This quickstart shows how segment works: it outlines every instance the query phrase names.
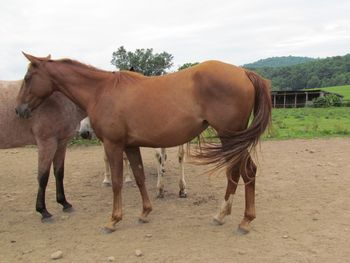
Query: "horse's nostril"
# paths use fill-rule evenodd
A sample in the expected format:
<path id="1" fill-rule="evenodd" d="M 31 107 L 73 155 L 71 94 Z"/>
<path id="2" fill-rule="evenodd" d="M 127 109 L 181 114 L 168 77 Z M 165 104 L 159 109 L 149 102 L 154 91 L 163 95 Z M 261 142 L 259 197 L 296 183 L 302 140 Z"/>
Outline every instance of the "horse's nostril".
<path id="1" fill-rule="evenodd" d="M 88 131 L 84 131 L 80 133 L 80 136 L 85 139 L 90 139 L 91 137 L 90 132 Z"/>
<path id="2" fill-rule="evenodd" d="M 17 107 L 16 109 L 15 107 L 15 112 L 18 117 L 19 114 Z"/>

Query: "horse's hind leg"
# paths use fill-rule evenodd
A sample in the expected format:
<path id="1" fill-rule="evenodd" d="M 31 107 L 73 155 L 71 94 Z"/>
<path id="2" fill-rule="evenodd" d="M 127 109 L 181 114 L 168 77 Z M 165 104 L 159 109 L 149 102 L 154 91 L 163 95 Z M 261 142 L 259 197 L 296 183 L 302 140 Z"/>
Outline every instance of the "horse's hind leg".
<path id="1" fill-rule="evenodd" d="M 231 169 L 228 168 L 226 172 L 227 178 L 227 186 L 225 195 L 224 200 L 217 215 L 215 215 L 213 219 L 216 224 L 220 225 L 224 224 L 224 217 L 231 214 L 231 210 L 233 198 L 234 193 L 235 194 L 239 179 L 240 175 L 239 173 L 239 169 L 235 168 L 231 168 Z"/>
<path id="2" fill-rule="evenodd" d="M 51 164 L 53 160 L 57 147 L 57 142 L 53 138 L 48 140 L 37 140 L 38 150 L 38 182 L 39 186 L 37 195 L 36 204 L 36 211 L 42 215 L 42 221 L 53 216 L 47 211 L 46 207 L 45 198 L 45 194 L 50 172 Z"/>
<path id="3" fill-rule="evenodd" d="M 145 183 L 145 176 L 144 171 L 140 149 L 139 147 L 130 147 L 125 149 L 125 151 L 129 160 L 135 179 L 136 182 L 141 194 L 143 205 L 143 209 L 140 217 L 139 218 L 140 222 L 148 222 L 147 215 L 152 211 L 152 207 L 148 194 Z"/>
<path id="4" fill-rule="evenodd" d="M 184 159 L 185 155 L 184 146 L 182 145 L 180 145 L 178 149 L 178 159 L 181 171 L 181 173 L 179 181 L 179 197 L 182 198 L 186 198 L 187 196 L 186 186 L 184 168 Z"/>
<path id="5" fill-rule="evenodd" d="M 255 219 L 256 215 L 255 208 L 255 176 L 257 171 L 257 167 L 249 155 L 245 169 L 241 169 L 241 174 L 245 184 L 245 210 L 244 217 L 239 225 L 238 231 L 243 234 L 244 234 L 248 233 L 250 229 L 249 225 L 251 221 Z"/>
<path id="6" fill-rule="evenodd" d="M 64 165 L 66 150 L 67 145 L 68 141 L 64 140 L 59 142 L 57 148 L 56 152 L 54 156 L 53 163 L 54 173 L 56 181 L 56 201 L 62 205 L 63 207 L 63 211 L 67 212 L 71 211 L 72 206 L 71 204 L 67 202 L 64 191 L 64 187 L 63 183 L 64 177 Z"/>

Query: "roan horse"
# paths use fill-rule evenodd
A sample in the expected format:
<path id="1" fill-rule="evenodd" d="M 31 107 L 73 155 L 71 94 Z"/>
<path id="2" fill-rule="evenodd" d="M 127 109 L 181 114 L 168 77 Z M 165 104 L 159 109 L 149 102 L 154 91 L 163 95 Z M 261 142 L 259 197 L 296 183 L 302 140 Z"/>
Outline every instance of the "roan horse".
<path id="1" fill-rule="evenodd" d="M 159 198 L 163 198 L 165 192 L 164 187 L 165 163 L 167 159 L 166 148 L 155 148 L 155 156 L 157 167 L 157 188 L 158 192 L 157 197 Z M 187 196 L 186 184 L 184 170 L 184 162 L 185 154 L 184 145 L 180 145 L 178 148 L 178 155 L 177 155 L 180 167 L 181 172 L 179 180 L 179 198 L 186 198 Z M 81 121 L 79 131 L 80 136 L 86 139 L 91 139 L 95 134 L 92 128 L 90 123 L 90 119 L 87 117 Z M 104 158 L 105 168 L 104 176 L 103 185 L 111 185 L 111 177 L 110 166 L 106 154 L 104 154 Z M 129 171 L 129 163 L 125 154 L 124 153 L 123 158 L 125 171 L 125 183 L 132 181 Z"/>
<path id="2" fill-rule="evenodd" d="M 24 82 L 17 99 L 18 105 L 16 109 L 20 116 L 26 116 L 55 91 L 60 91 L 87 112 L 97 137 L 102 140 L 110 164 L 112 180 L 113 196 L 112 216 L 103 229 L 107 233 L 115 230 L 116 225 L 122 218 L 123 151 L 127 154 L 136 181 L 142 197 L 143 208 L 139 218 L 140 222 L 146 222 L 152 207 L 145 184 L 144 170 L 139 147 L 169 147 L 184 144 L 204 131 L 209 125 L 216 131 L 221 144 L 202 144 L 202 150 L 197 153 L 204 163 L 212 163 L 219 167 L 226 167 L 227 185 L 224 201 L 217 216 L 213 219 L 222 224 L 224 217 L 230 213 L 232 202 L 232 196 L 235 192 L 240 175 L 245 183 L 245 197 L 246 201 L 244 217 L 239 225 L 239 231 L 245 233 L 249 231 L 249 224 L 255 217 L 255 176 L 257 168 L 250 155 L 250 151 L 255 147 L 271 120 L 271 103 L 269 83 L 255 73 L 238 67 L 217 61 L 208 61 L 178 72 L 158 77 L 147 77 L 137 73 L 125 71 L 115 72 L 104 71 L 69 59 L 55 60 L 39 58 L 25 54 L 31 63 L 25 76 Z M 249 119 L 252 112 L 254 116 L 248 128 Z"/>
<path id="3" fill-rule="evenodd" d="M 0 81 L 0 148 L 4 149 L 36 144 L 38 147 L 38 183 L 39 185 L 36 202 L 36 209 L 42 216 L 44 220 L 52 216 L 47 210 L 45 202 L 45 192 L 49 176 L 51 164 L 53 163 L 54 173 L 56 180 L 56 199 L 63 207 L 63 211 L 70 211 L 72 207 L 67 201 L 64 192 L 63 180 L 64 178 L 64 163 L 67 144 L 70 139 L 76 134 L 76 129 L 80 122 L 87 114 L 82 111 L 63 94 L 56 92 L 38 107 L 30 119 L 24 120 L 17 118 L 14 110 L 17 95 L 21 87 L 23 80 L 18 81 Z"/>

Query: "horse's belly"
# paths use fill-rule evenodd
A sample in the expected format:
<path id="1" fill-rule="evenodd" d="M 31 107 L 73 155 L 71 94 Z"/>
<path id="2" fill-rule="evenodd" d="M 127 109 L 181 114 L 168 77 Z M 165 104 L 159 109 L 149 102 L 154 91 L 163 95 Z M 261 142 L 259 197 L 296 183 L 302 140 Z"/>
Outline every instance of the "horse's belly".
<path id="1" fill-rule="evenodd" d="M 198 121 L 196 122 L 188 123 L 184 123 L 178 124 L 174 126 L 171 125 L 166 127 L 151 127 L 147 130 L 143 130 L 143 132 L 134 129 L 132 133 L 128 137 L 127 144 L 132 146 L 155 147 L 162 147 L 160 148 L 171 147 L 181 145 L 190 141 L 197 136 L 208 127 L 207 123 L 202 121 Z"/>

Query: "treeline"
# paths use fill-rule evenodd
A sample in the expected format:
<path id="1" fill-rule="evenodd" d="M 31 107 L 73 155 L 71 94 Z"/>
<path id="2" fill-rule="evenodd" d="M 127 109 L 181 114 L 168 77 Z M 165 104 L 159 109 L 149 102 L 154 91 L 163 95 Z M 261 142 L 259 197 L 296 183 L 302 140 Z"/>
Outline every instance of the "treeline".
<path id="1" fill-rule="evenodd" d="M 261 59 L 255 62 L 243 65 L 243 67 L 250 68 L 275 67 L 280 67 L 291 66 L 304 63 L 310 62 L 315 60 L 315 58 L 306 57 L 294 56 L 282 56 L 280 57 L 272 57 L 264 59 Z"/>
<path id="2" fill-rule="evenodd" d="M 343 56 L 339 56 L 322 59 L 317 59 L 311 62 L 292 66 L 275 68 L 271 67 L 264 67 L 260 68 L 246 67 L 257 72 L 266 78 L 271 80 L 273 90 L 295 90 L 307 88 L 316 88 L 332 86 L 345 85 L 350 84 L 350 54 Z"/>

